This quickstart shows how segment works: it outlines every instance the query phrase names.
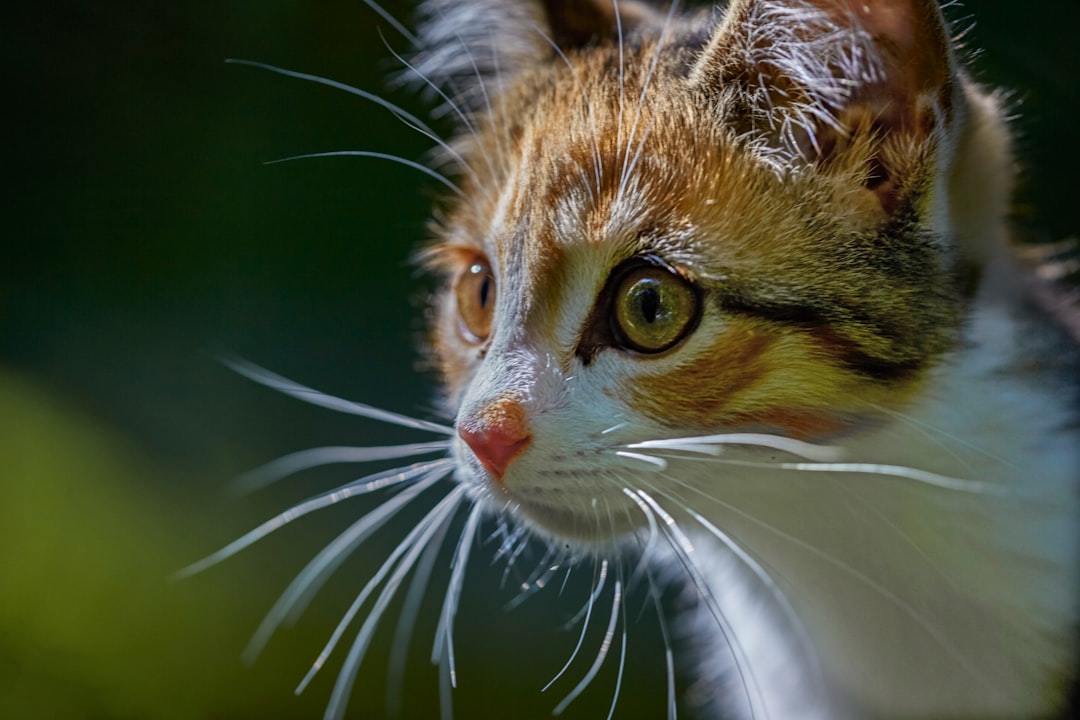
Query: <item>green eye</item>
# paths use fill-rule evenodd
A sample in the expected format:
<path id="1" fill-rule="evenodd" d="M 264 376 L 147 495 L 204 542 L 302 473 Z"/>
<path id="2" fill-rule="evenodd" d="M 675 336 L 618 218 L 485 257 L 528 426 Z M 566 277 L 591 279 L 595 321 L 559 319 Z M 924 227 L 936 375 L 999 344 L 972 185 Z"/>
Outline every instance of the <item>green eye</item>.
<path id="1" fill-rule="evenodd" d="M 613 328 L 616 339 L 626 348 L 643 353 L 659 353 L 672 347 L 689 334 L 699 315 L 699 297 L 693 286 L 679 274 L 668 268 L 655 265 L 641 265 L 627 273 L 620 281 L 614 296 L 613 311 Z"/>

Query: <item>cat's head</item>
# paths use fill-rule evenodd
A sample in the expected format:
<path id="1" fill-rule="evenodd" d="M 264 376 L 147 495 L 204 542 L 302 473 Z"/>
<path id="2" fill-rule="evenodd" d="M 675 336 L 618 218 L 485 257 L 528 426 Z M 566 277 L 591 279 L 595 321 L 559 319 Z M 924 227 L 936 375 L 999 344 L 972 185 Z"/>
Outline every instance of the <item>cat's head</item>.
<path id="1" fill-rule="evenodd" d="M 448 154 L 456 158 L 461 196 L 448 205 L 423 260 L 446 279 L 433 311 L 433 349 L 459 433 L 455 449 L 463 475 L 497 503 L 511 503 L 538 526 L 563 537 L 602 538 L 640 521 L 624 488 L 658 480 L 640 440 L 755 431 L 806 441 L 850 436 L 919 394 L 928 373 L 955 344 L 975 253 L 964 251 L 963 212 L 977 218 L 981 207 L 953 208 L 950 187 L 973 182 L 984 195 L 1005 193 L 1007 180 L 980 176 L 954 160 L 970 111 L 941 14 L 934 0 L 735 0 L 725 9 L 673 12 L 632 0 L 474 2 L 428 1 L 418 69 L 457 101 L 461 130 Z"/>

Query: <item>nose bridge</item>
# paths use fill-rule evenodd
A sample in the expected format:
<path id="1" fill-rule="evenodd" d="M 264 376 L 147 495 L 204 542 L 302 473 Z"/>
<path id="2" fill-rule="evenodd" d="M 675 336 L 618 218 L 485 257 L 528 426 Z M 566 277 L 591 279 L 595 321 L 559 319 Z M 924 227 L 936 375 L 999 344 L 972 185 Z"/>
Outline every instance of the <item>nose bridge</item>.
<path id="1" fill-rule="evenodd" d="M 556 340 L 554 331 L 562 304 L 565 267 L 563 250 L 558 238 L 568 230 L 558 228 L 548 217 L 548 204 L 535 193 L 520 193 L 514 210 L 515 220 L 507 222 L 495 238 L 495 254 L 499 280 L 499 290 L 496 301 L 496 331 L 493 338 L 497 344 L 508 350 L 515 348 L 527 350 L 527 346 L 554 346 Z"/>
<path id="2" fill-rule="evenodd" d="M 468 422 L 489 412 L 488 408 L 515 403 L 526 409 L 531 405 L 538 372 L 538 358 L 533 351 L 523 348 L 522 342 L 516 337 L 508 337 L 500 332 L 493 342 L 467 388 L 458 412 L 458 423 Z M 510 331 L 515 335 L 522 333 L 520 329 Z"/>

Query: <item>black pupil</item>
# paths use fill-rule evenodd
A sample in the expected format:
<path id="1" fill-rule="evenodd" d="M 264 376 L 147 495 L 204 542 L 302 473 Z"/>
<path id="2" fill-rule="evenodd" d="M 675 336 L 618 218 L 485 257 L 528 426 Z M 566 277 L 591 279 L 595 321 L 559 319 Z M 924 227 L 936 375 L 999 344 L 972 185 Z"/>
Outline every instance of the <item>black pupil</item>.
<path id="1" fill-rule="evenodd" d="M 490 275 L 485 275 L 479 289 L 479 299 L 481 308 L 486 308 L 490 297 L 492 279 Z"/>
<path id="2" fill-rule="evenodd" d="M 660 310 L 660 295 L 653 282 L 643 283 L 644 287 L 640 288 L 637 294 L 642 318 L 649 324 L 655 322 Z"/>

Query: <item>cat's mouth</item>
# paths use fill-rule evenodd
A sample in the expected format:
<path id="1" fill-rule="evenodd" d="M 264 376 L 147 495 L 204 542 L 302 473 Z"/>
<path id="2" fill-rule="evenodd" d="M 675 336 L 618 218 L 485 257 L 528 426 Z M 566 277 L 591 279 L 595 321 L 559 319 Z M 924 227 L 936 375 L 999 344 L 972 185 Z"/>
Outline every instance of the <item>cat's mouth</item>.
<path id="1" fill-rule="evenodd" d="M 496 477 L 463 442 L 455 446 L 460 466 L 468 469 L 467 475 L 482 489 L 492 507 L 506 510 L 525 519 L 527 523 L 542 534 L 553 535 L 561 539 L 588 542 L 603 542 L 638 528 L 629 518 L 636 515 L 635 506 L 618 493 L 604 492 L 605 483 L 611 480 L 606 473 L 580 465 L 570 465 L 563 462 L 566 458 L 547 458 L 547 462 L 526 456 L 518 457 L 507 469 L 505 475 Z"/>

